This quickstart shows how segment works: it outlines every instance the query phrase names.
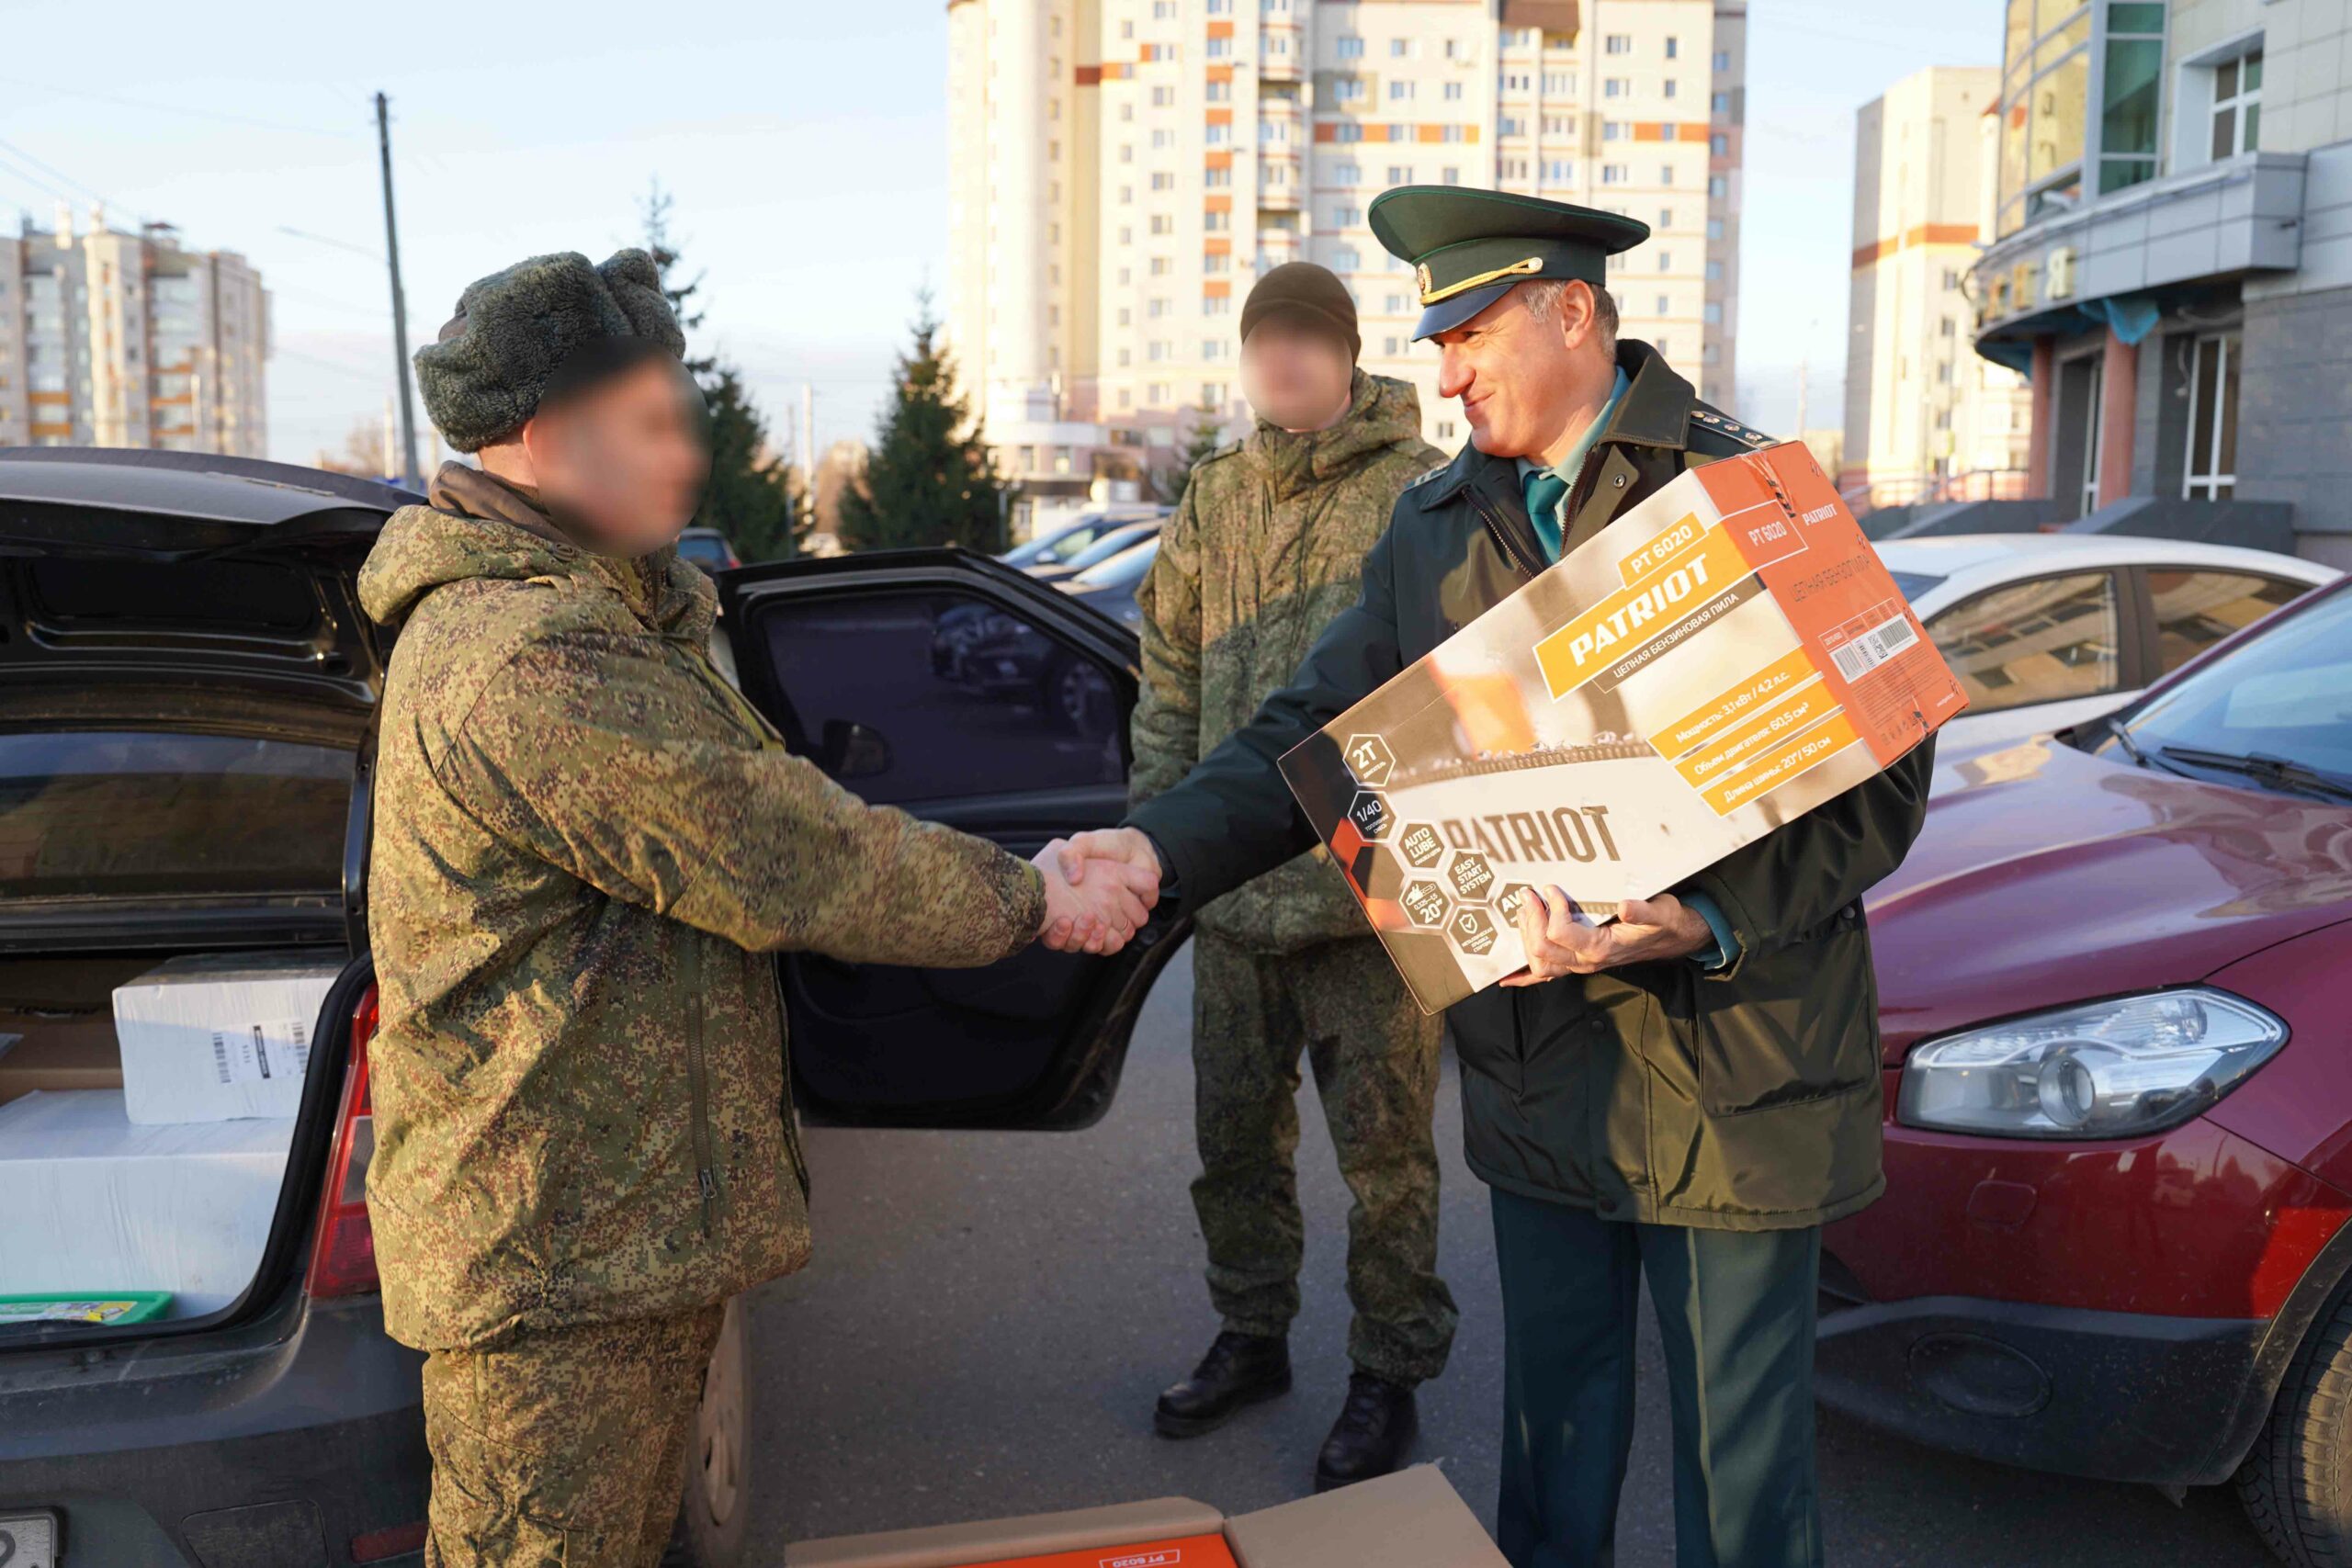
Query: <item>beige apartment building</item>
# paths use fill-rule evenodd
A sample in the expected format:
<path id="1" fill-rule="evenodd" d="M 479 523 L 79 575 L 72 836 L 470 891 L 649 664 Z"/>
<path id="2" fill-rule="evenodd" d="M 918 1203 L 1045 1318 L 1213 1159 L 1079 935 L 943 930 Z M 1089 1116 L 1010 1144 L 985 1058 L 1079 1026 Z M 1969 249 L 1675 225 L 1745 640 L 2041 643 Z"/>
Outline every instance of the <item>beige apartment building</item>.
<path id="1" fill-rule="evenodd" d="M 1367 368 L 1417 384 L 1428 438 L 1451 448 L 1464 439 L 1457 411 L 1436 395 L 1434 352 L 1409 340 L 1419 308 L 1409 268 L 1385 254 L 1365 226 L 1364 209 L 1382 189 L 1420 182 L 1503 188 L 1623 211 L 1652 225 L 1654 241 L 1623 259 L 1610 278 L 1629 334 L 1653 343 L 1713 402 L 1734 401 L 1746 0 L 954 0 L 950 6 L 951 270 L 947 333 L 1002 469 L 1017 484 L 1015 534 L 1090 502 L 1129 498 L 1204 425 L 1237 433 L 1248 419 L 1238 384 L 1237 305 L 1261 270 L 1297 258 L 1321 263 L 1346 278 L 1358 302 Z"/>
<path id="2" fill-rule="evenodd" d="M 78 233 L 71 209 L 61 205 L 53 230 L 40 231 L 27 222 L 17 238 L 0 238 L 0 445 L 132 446 L 260 457 L 266 455 L 266 360 L 269 346 L 269 299 L 258 274 L 237 253 L 186 251 L 170 224 L 150 224 L 135 234 L 109 228 L 100 209 Z"/>
<path id="3" fill-rule="evenodd" d="M 1978 356 L 1973 350 L 1973 308 L 1965 288 L 1977 254 L 1990 236 L 1996 194 L 1994 153 L 2001 71 L 1989 67 L 1928 67 L 1905 78 L 1857 112 L 1855 196 L 1841 490 L 1879 505 L 1941 499 L 2007 499 L 2023 493 L 2030 394 L 2018 373 Z"/>

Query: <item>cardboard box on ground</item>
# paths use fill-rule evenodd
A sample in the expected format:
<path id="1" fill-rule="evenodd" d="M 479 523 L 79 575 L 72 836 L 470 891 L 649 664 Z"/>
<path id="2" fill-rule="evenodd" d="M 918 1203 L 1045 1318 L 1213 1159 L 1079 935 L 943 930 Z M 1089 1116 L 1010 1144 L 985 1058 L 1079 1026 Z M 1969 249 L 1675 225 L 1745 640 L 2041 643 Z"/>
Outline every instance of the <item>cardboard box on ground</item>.
<path id="1" fill-rule="evenodd" d="M 1695 468 L 1660 490 L 1283 757 L 1283 773 L 1421 1007 L 1433 1013 L 1526 966 L 1516 918 L 1530 888 L 1560 886 L 1592 923 L 1614 918 L 1622 900 L 1654 896 L 1889 766 L 1963 706 L 1963 694 L 1829 480 L 1804 446 L 1787 443 Z"/>
<path id="2" fill-rule="evenodd" d="M 1069 1512 L 810 1541 L 786 1548 L 786 1568 L 1503 1568 L 1504 1559 L 1437 1467 L 1426 1465 L 1254 1513 L 1229 1517 L 1207 1505 L 1179 1497 Z"/>
<path id="3" fill-rule="evenodd" d="M 311 954 L 268 953 L 179 957 L 124 979 L 107 995 L 61 965 L 51 996 L 11 998 L 0 1023 L 0 1297 L 170 1295 L 163 1314 L 182 1319 L 226 1307 L 247 1285 L 267 1242 L 308 1063 L 310 1033 L 338 965 Z M 0 1310 L 0 1327 L 40 1315 L 18 1304 Z"/>

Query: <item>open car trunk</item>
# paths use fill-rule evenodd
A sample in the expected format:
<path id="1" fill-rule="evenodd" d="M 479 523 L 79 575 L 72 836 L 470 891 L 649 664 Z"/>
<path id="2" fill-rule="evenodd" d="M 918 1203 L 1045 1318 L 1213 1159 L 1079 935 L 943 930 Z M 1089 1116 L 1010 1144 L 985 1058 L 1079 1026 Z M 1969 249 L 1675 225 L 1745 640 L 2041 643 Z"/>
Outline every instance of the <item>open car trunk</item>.
<path id="1" fill-rule="evenodd" d="M 173 454 L 95 453 L 0 453 L 0 1350 L 184 1332 L 240 1322 L 283 1300 L 314 1240 L 344 1098 L 352 1021 L 368 987 L 363 897 L 373 715 L 383 657 L 353 598 L 352 574 L 400 492 L 273 465 Z"/>

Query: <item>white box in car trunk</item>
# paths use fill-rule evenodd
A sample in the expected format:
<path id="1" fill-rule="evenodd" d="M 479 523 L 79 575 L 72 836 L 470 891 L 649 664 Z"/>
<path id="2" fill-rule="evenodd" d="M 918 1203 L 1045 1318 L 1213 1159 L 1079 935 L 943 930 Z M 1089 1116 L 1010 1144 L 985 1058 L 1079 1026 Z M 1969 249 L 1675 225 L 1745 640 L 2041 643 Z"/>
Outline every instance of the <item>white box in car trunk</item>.
<path id="1" fill-rule="evenodd" d="M 252 1119 L 208 1123 L 139 1126 L 127 1120 L 121 1090 L 37 1091 L 0 1107 L 0 1294 L 169 1291 L 176 1297 L 168 1315 L 184 1318 L 213 1311 L 230 1303 L 253 1277 L 266 1242 L 295 1122 L 289 1119 Z"/>
<path id="2" fill-rule="evenodd" d="M 130 1120 L 145 1124 L 207 1122 L 246 1117 L 294 1117 L 298 1112 L 313 1025 L 339 964 L 302 953 L 247 953 L 177 957 L 114 989 L 113 1005 Z"/>

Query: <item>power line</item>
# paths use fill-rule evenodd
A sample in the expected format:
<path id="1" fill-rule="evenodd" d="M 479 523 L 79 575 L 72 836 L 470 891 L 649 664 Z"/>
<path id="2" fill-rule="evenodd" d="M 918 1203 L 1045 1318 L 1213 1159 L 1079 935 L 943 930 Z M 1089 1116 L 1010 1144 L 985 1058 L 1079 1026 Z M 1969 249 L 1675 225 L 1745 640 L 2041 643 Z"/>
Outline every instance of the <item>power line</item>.
<path id="1" fill-rule="evenodd" d="M 380 371 L 374 372 L 365 371 L 356 367 L 287 348 L 282 344 L 272 345 L 271 356 L 290 358 L 317 367 L 337 371 L 346 375 L 368 379 L 380 388 L 383 384 Z"/>
<path id="2" fill-rule="evenodd" d="M 74 178 L 19 146 L 0 139 L 0 148 L 49 175 L 79 190 L 86 196 L 106 205 L 116 205 L 105 194 Z"/>
<path id="3" fill-rule="evenodd" d="M 278 121 L 181 105 L 56 85 L 52 81 L 0 76 L 0 83 L 122 106 L 281 131 L 349 139 L 358 134 L 353 130 L 334 130 L 286 121 Z"/>

